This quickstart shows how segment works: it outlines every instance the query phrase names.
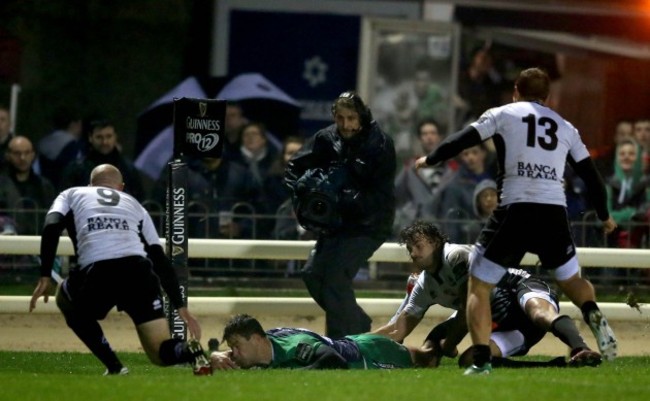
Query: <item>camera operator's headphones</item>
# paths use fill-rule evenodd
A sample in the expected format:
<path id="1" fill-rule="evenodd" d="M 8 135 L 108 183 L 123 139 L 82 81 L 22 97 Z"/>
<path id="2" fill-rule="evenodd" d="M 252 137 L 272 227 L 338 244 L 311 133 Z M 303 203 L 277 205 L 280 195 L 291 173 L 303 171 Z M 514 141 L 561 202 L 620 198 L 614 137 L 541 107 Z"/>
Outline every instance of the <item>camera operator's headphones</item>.
<path id="1" fill-rule="evenodd" d="M 360 120 L 360 124 L 363 129 L 367 129 L 369 126 L 373 118 L 370 110 L 356 92 L 352 91 L 347 91 L 342 93 L 341 93 L 331 106 L 331 113 L 333 117 L 336 113 L 338 100 L 343 99 L 348 99 L 352 101 L 355 111 L 359 114 Z"/>

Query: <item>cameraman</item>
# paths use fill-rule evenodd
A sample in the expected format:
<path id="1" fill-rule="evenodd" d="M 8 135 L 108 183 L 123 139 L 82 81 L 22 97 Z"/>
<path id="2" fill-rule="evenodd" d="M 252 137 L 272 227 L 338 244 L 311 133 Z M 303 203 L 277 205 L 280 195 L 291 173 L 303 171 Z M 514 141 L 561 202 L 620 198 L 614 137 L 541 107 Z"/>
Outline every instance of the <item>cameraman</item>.
<path id="1" fill-rule="evenodd" d="M 396 172 L 396 156 L 393 142 L 372 119 L 372 114 L 361 98 L 354 92 L 344 92 L 332 104 L 332 113 L 335 123 L 319 131 L 309 139 L 290 161 L 285 171 L 285 181 L 293 193 L 294 205 L 298 221 L 306 228 L 318 233 L 318 239 L 302 271 L 302 277 L 311 296 L 326 313 L 326 335 L 333 338 L 370 331 L 371 319 L 356 302 L 353 286 L 353 280 L 359 269 L 390 235 L 394 217 L 395 203 L 393 183 Z M 327 189 L 309 187 L 322 181 L 329 182 Z M 324 180 L 313 179 L 320 174 L 331 175 Z M 315 191 L 321 191 L 320 198 L 314 198 Z"/>

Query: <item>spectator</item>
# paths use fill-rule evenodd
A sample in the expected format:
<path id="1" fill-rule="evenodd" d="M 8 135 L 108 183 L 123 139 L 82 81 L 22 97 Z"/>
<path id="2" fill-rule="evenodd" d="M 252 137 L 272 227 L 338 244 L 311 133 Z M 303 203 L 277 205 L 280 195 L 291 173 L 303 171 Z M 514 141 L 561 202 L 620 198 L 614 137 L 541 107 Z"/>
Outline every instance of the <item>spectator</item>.
<path id="1" fill-rule="evenodd" d="M 118 136 L 114 124 L 108 120 L 95 120 L 90 123 L 88 135 L 88 139 L 90 146 L 88 152 L 85 156 L 68 166 L 63 172 L 60 184 L 60 189 L 65 189 L 70 187 L 87 185 L 87 178 L 92 170 L 97 166 L 103 164 L 110 164 L 116 167 L 122 172 L 124 180 L 125 187 L 124 191 L 139 200 L 144 200 L 144 193 L 140 174 L 131 161 L 126 158 L 121 152 L 118 146 Z"/>
<path id="2" fill-rule="evenodd" d="M 3 155 L 6 153 L 8 147 L 9 141 L 15 136 L 11 131 L 11 121 L 10 110 L 4 105 L 0 104 L 0 172 L 6 167 L 7 162 Z"/>
<path id="3" fill-rule="evenodd" d="M 277 205 L 274 213 L 273 228 L 271 238 L 281 240 L 311 240 L 315 239 L 315 235 L 311 232 L 306 230 L 298 224 L 294 210 L 291 195 L 289 190 L 284 184 L 284 173 L 289 161 L 300 149 L 304 143 L 304 137 L 290 136 L 283 141 L 283 147 L 282 152 L 276 159 L 270 169 L 264 188 L 264 196 L 268 199 L 268 203 L 272 205 Z M 285 266 L 285 276 L 289 277 L 296 274 L 301 262 L 297 260 L 290 260 L 288 261 L 279 261 L 280 266 Z"/>
<path id="4" fill-rule="evenodd" d="M 11 219 L 15 224 L 14 217 L 19 207 L 21 198 L 20 194 L 9 176 L 5 173 L 0 174 L 0 214 L 11 218 Z"/>
<path id="5" fill-rule="evenodd" d="M 39 235 L 43 223 L 44 211 L 52 202 L 56 195 L 54 187 L 47 179 L 36 174 L 33 170 L 32 166 L 35 159 L 35 152 L 32 143 L 26 136 L 16 136 L 9 141 L 6 157 L 9 163 L 5 173 L 11 181 L 11 185 L 15 188 L 21 199 L 17 205 L 21 210 L 16 215 L 16 220 L 18 227 L 18 233 L 22 235 Z"/>
<path id="6" fill-rule="evenodd" d="M 417 133 L 421 148 L 420 154 L 415 158 L 408 160 L 395 179 L 396 213 L 395 221 L 393 225 L 393 235 L 397 235 L 403 227 L 417 220 L 433 221 L 441 215 L 440 202 L 442 192 L 454 174 L 453 169 L 448 162 L 430 169 L 414 169 L 414 161 L 423 154 L 428 154 L 436 148 L 444 136 L 440 131 L 437 122 L 432 119 L 425 119 L 417 126 Z"/>
<path id="7" fill-rule="evenodd" d="M 188 192 L 189 234 L 191 238 L 251 238 L 253 226 L 250 218 L 233 217 L 233 212 L 250 213 L 250 209 L 243 206 L 239 209 L 236 208 L 243 203 L 250 205 L 249 201 L 257 196 L 251 173 L 241 165 L 222 158 L 204 158 L 187 160 L 188 170 Z M 165 174 L 158 182 L 154 191 L 154 196 L 157 201 L 164 205 L 167 186 L 167 178 Z"/>
<path id="8" fill-rule="evenodd" d="M 250 122 L 242 127 L 240 136 L 241 144 L 239 153 L 235 155 L 233 161 L 241 164 L 249 169 L 254 178 L 257 185 L 261 188 L 276 155 L 276 150 L 269 143 L 265 126 L 257 122 Z"/>
<path id="9" fill-rule="evenodd" d="M 397 157 L 399 163 L 411 157 L 414 151 L 418 151 L 412 133 L 416 130 L 418 122 L 427 119 L 434 119 L 439 130 L 444 133 L 449 123 L 449 105 L 445 91 L 434 79 L 432 75 L 433 64 L 431 58 L 423 58 L 416 63 L 412 78 L 402 83 L 396 88 L 391 90 L 383 110 L 381 121 L 382 125 L 392 136 L 395 142 Z M 386 96 L 379 93 L 378 97 Z"/>
<path id="10" fill-rule="evenodd" d="M 498 196 L 497 185 L 495 181 L 491 179 L 482 179 L 475 187 L 473 194 L 473 217 L 463 228 L 465 238 L 467 238 L 469 243 L 473 243 L 478 237 L 483 226 L 498 204 Z"/>
<path id="11" fill-rule="evenodd" d="M 637 142 L 642 148 L 641 158 L 643 167 L 644 174 L 650 173 L 650 118 L 641 118 L 634 122 L 634 136 Z"/>
<path id="12" fill-rule="evenodd" d="M 619 143 L 622 139 L 634 139 L 634 125 L 631 120 L 626 119 L 622 119 L 617 122 L 615 129 L 615 136 L 614 134 L 615 143 Z"/>
<path id="13" fill-rule="evenodd" d="M 475 120 L 487 109 L 501 105 L 501 77 L 494 67 L 494 61 L 489 46 L 481 46 L 473 51 L 470 56 L 470 62 L 467 68 L 461 72 L 458 82 L 458 92 L 462 102 L 461 110 L 464 110 L 460 119 L 461 126 L 465 126 L 466 122 Z"/>
<path id="14" fill-rule="evenodd" d="M 460 166 L 458 170 L 446 186 L 441 195 L 441 202 L 440 209 L 442 213 L 439 217 L 445 220 L 444 227 L 452 242 L 461 243 L 471 243 L 476 238 L 467 238 L 467 234 L 462 230 L 467 221 L 472 219 L 474 215 L 474 189 L 479 182 L 484 179 L 493 179 L 491 173 L 487 170 L 486 161 L 488 153 L 483 143 L 463 150 L 460 154 Z"/>
<path id="15" fill-rule="evenodd" d="M 616 148 L 616 156 L 614 164 L 614 174 L 607 179 L 608 207 L 611 214 L 618 226 L 617 232 L 608 238 L 610 246 L 626 248 L 637 248 L 641 246 L 641 237 L 645 231 L 645 224 L 641 227 L 637 225 L 646 219 L 642 207 L 646 202 L 646 191 L 648 187 L 648 177 L 642 175 L 641 148 L 633 139 L 623 139 Z"/>
<path id="16" fill-rule="evenodd" d="M 265 126 L 257 122 L 250 122 L 243 126 L 241 133 L 241 145 L 238 153 L 232 156 L 232 162 L 239 164 L 248 170 L 252 176 L 257 196 L 253 199 L 249 199 L 252 205 L 254 214 L 266 214 L 271 215 L 275 213 L 280 203 L 269 202 L 272 200 L 266 197 L 265 187 L 270 168 L 276 158 L 277 152 L 275 148 L 269 143 Z M 271 220 L 259 221 L 256 227 L 255 238 L 270 238 L 273 226 Z"/>
<path id="17" fill-rule="evenodd" d="M 594 162 L 598 170 L 604 177 L 608 177 L 613 174 L 613 167 L 616 154 L 616 147 L 619 142 L 624 139 L 634 139 L 634 125 L 631 120 L 621 119 L 616 123 L 613 141 L 602 150 L 594 152 Z"/>
<path id="18" fill-rule="evenodd" d="M 385 114 L 384 118 L 381 119 L 381 124 L 386 127 L 386 131 L 390 133 L 395 142 L 397 160 L 397 164 L 400 165 L 412 155 L 414 151 L 414 146 L 412 138 L 415 122 L 415 113 L 413 101 L 408 90 L 399 89 L 392 100 L 392 107 Z"/>
<path id="19" fill-rule="evenodd" d="M 11 224 L 7 223 L 7 227 L 11 227 L 11 231 L 8 228 L 7 232 L 15 231 L 15 220 L 11 217 L 15 212 L 14 208 L 17 208 L 20 200 L 20 195 L 15 187 L 10 180 L 8 175 L 0 174 L 0 216 L 4 216 L 7 222 L 11 221 Z M 10 140 L 15 136 L 10 130 L 11 123 L 10 118 L 10 110 L 6 107 L 0 104 L 0 173 L 6 170 L 8 164 L 8 160 L 6 156 Z"/>
<path id="20" fill-rule="evenodd" d="M 444 126 L 448 126 L 448 115 L 449 109 L 443 89 L 436 83 L 434 83 L 429 63 L 421 62 L 416 68 L 414 75 L 413 89 L 416 99 L 415 121 L 421 121 L 425 119 L 434 119 Z"/>
<path id="21" fill-rule="evenodd" d="M 81 140 L 82 130 L 83 126 L 81 117 L 71 111 L 63 108 L 56 111 L 54 117 L 54 130 L 39 141 L 38 146 L 39 162 L 41 174 L 49 180 L 57 188 L 61 187 L 60 178 L 61 180 L 63 170 L 71 163 L 80 158 L 83 146 Z M 88 174 L 83 181 L 87 184 L 87 180 Z"/>
<path id="22" fill-rule="evenodd" d="M 248 122 L 243 113 L 241 105 L 235 102 L 228 102 L 226 107 L 225 124 L 225 139 L 223 151 L 223 158 L 226 159 L 233 157 L 239 153 L 241 145 L 241 140 L 240 136 L 243 126 L 248 123 Z"/>
<path id="23" fill-rule="evenodd" d="M 275 160 L 270 169 L 264 186 L 265 196 L 270 204 L 275 206 L 274 212 L 275 218 L 272 239 L 290 240 L 303 239 L 306 231 L 298 225 L 294 211 L 290 191 L 284 184 L 284 174 L 289 161 L 300 149 L 304 143 L 304 138 L 295 136 L 288 136 L 283 142 L 283 147 L 281 155 Z"/>

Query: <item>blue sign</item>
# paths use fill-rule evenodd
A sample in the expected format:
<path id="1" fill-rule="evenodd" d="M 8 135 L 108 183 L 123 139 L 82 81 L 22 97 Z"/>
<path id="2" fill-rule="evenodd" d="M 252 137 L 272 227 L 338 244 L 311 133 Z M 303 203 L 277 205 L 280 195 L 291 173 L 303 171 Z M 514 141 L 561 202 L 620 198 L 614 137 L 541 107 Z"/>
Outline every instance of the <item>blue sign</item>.
<path id="1" fill-rule="evenodd" d="M 233 75 L 250 72 L 259 72 L 299 102 L 302 106 L 300 127 L 307 136 L 332 122 L 330 107 L 333 101 L 341 92 L 356 88 L 361 17 L 329 14 L 276 12 L 233 10 L 230 16 L 230 41 L 228 55 L 228 74 Z"/>

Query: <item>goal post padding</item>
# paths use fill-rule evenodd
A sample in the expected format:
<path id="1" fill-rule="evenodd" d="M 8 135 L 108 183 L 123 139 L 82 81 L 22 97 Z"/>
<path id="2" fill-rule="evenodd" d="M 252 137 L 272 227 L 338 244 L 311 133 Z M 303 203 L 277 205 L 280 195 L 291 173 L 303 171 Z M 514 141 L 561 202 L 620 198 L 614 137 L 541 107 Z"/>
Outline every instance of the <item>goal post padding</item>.
<path id="1" fill-rule="evenodd" d="M 167 255 L 171 258 L 172 265 L 178 278 L 183 299 L 186 303 L 189 294 L 188 239 L 188 226 L 187 205 L 190 198 L 188 191 L 188 178 L 189 170 L 185 159 L 221 158 L 223 150 L 223 132 L 225 124 L 226 101 L 214 99 L 175 98 L 173 110 L 174 146 L 173 159 L 167 166 L 166 229 L 165 235 Z M 187 339 L 187 326 L 170 303 L 168 297 L 165 297 L 165 311 L 169 324 L 171 335 L 177 338 Z"/>

